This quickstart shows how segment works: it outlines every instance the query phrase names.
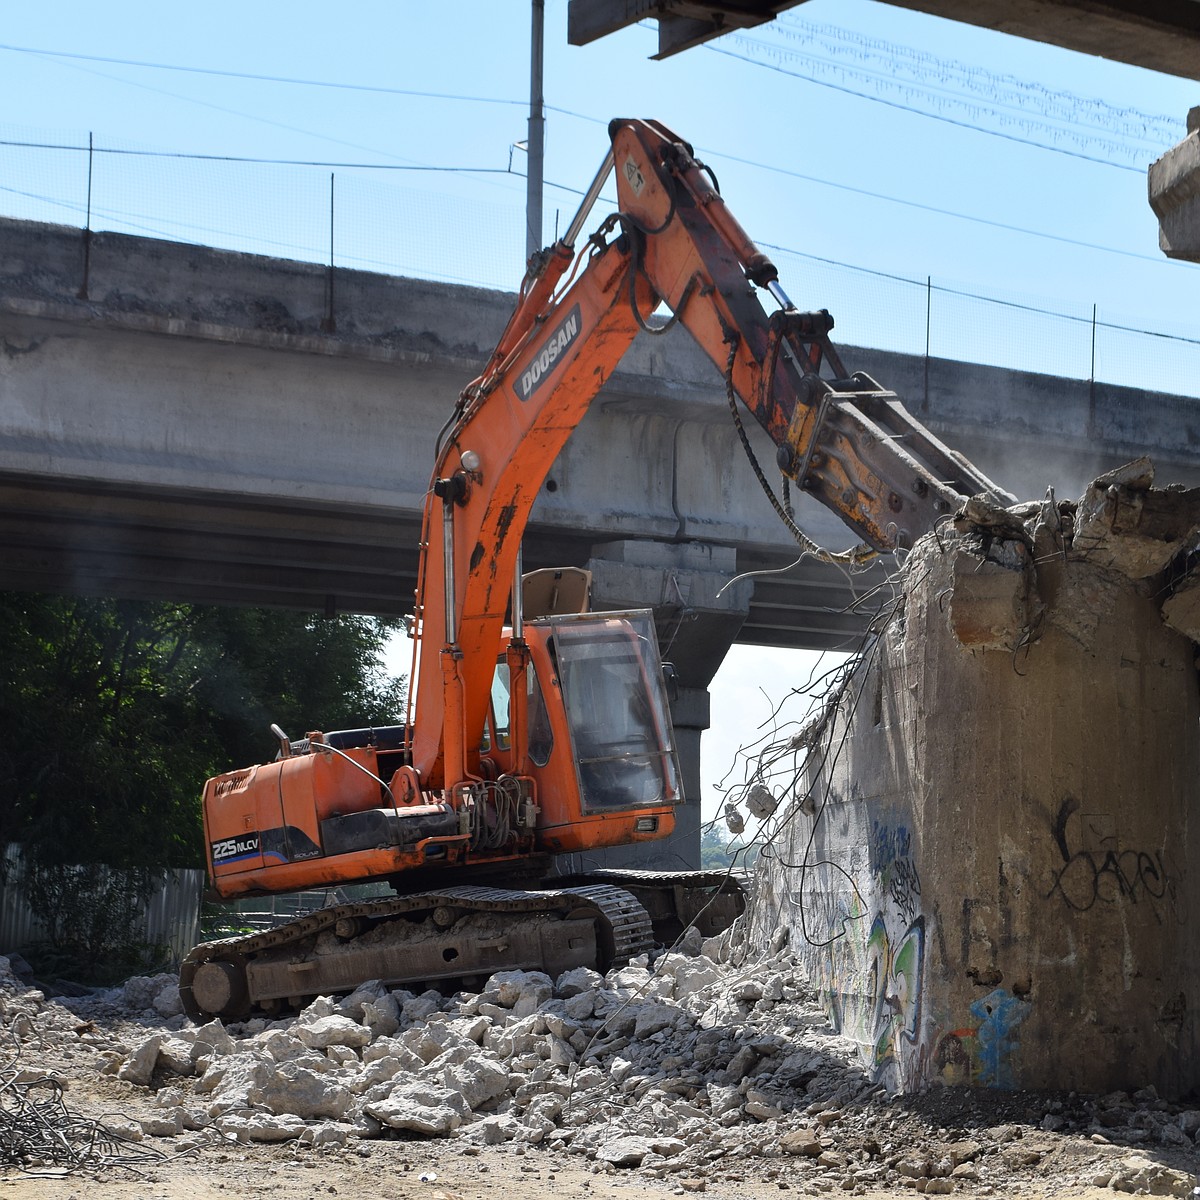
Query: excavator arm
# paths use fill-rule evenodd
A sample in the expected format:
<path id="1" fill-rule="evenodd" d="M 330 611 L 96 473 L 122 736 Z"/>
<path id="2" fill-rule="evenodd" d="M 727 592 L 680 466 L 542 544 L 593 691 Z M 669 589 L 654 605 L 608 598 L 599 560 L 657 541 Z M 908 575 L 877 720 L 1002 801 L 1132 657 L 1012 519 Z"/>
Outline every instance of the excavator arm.
<path id="1" fill-rule="evenodd" d="M 862 373 L 848 376 L 828 336 L 833 323 L 827 312 L 798 312 L 780 286 L 776 269 L 742 231 L 689 146 L 656 121 L 618 120 L 610 124 L 612 150 L 565 237 L 533 260 L 516 308 L 483 374 L 464 390 L 440 445 L 424 515 L 423 560 L 417 595 L 417 681 L 412 760 L 424 787 L 449 788 L 474 780 L 497 648 L 518 563 L 519 545 L 532 505 L 555 459 L 632 342 L 661 304 L 690 331 L 737 398 L 771 437 L 782 473 L 836 512 L 876 551 L 907 546 L 968 496 L 999 489 L 912 418 L 895 396 Z M 620 212 L 604 222 L 577 256 L 573 245 L 612 167 L 616 174 Z M 757 291 L 768 291 L 780 307 L 768 316 Z"/>
<path id="2" fill-rule="evenodd" d="M 622 224 L 630 240 L 634 266 L 727 379 L 728 386 L 773 440 L 782 472 L 835 512 L 876 551 L 907 546 L 970 495 L 999 490 L 966 460 L 949 450 L 905 410 L 897 397 L 862 372 L 849 377 L 828 337 L 834 323 L 827 311 L 798 312 L 780 285 L 775 265 L 752 242 L 725 205 L 705 168 L 694 159 L 691 148 L 657 122 L 630 120 L 610 124 Z M 768 316 L 758 298 L 758 288 L 770 293 L 781 308 Z"/>

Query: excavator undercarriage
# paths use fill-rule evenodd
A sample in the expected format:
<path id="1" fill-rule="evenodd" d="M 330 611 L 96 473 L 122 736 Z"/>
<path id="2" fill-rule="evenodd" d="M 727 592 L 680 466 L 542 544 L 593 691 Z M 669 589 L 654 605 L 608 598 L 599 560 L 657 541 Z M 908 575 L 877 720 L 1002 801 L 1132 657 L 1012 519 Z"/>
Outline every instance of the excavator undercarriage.
<path id="1" fill-rule="evenodd" d="M 496 970 L 540 970 L 552 976 L 583 965 L 605 971 L 676 937 L 690 923 L 709 935 L 727 927 L 745 907 L 739 883 L 724 872 L 610 872 L 572 879 L 556 890 L 522 891 L 473 886 L 442 888 L 419 894 L 369 900 L 322 909 L 268 932 L 201 943 L 190 952 L 180 970 L 180 993 L 187 1016 L 200 1024 L 216 1017 L 228 1022 L 298 1008 L 316 996 L 351 992 L 367 979 L 416 991 L 432 988 L 448 991 L 478 989 Z"/>

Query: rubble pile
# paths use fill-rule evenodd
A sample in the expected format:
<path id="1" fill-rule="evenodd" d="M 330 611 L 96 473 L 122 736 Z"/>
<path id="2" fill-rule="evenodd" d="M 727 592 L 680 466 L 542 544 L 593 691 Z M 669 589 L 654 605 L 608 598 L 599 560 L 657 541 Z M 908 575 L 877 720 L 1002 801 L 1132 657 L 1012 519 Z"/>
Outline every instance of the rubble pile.
<path id="1" fill-rule="evenodd" d="M 0 1014 L 26 1058 L 55 1062 L 66 1078 L 94 1072 L 121 1096 L 128 1117 L 105 1119 L 114 1134 L 168 1146 L 172 1155 L 205 1148 L 215 1137 L 245 1143 L 290 1142 L 296 1154 L 369 1154 L 379 1139 L 444 1139 L 462 1153 L 575 1155 L 595 1171 L 632 1170 L 680 1193 L 754 1177 L 806 1191 L 912 1188 L 927 1194 L 986 1192 L 1057 1172 L 1064 1186 L 1098 1185 L 1141 1194 L 1189 1195 L 1194 1182 L 1200 1110 L 1166 1104 L 1152 1092 L 1082 1098 L 938 1088 L 920 1097 L 893 1099 L 858 1068 L 852 1046 L 831 1031 L 786 948 L 745 967 L 724 960 L 726 947 L 694 937 L 680 948 L 602 975 L 584 967 L 553 980 L 536 971 L 495 974 L 480 994 L 414 994 L 368 982 L 347 998 L 318 998 L 296 1017 L 194 1027 L 181 1013 L 173 976 L 144 977 L 91 997 L 50 1001 L 0 968 Z"/>

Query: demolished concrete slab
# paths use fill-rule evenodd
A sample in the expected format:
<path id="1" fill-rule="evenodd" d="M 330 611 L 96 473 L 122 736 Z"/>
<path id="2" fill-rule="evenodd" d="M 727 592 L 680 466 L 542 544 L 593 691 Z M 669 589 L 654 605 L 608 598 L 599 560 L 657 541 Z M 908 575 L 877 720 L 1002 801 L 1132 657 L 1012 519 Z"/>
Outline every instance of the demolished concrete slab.
<path id="1" fill-rule="evenodd" d="M 972 501 L 954 523 L 919 542 L 905 564 L 896 609 L 811 730 L 804 783 L 775 826 L 774 852 L 765 857 L 754 920 L 760 944 L 785 925 L 837 1028 L 854 1041 L 873 1078 L 901 1091 L 937 1082 L 1101 1092 L 1151 1083 L 1165 1096 L 1183 1096 L 1197 1084 L 1200 918 L 1192 867 L 1200 847 L 1200 722 L 1190 571 L 1200 525 L 1200 492 L 1153 488 L 1153 468 L 1145 460 L 1096 481 L 1076 504 L 1048 500 L 1005 511 Z"/>

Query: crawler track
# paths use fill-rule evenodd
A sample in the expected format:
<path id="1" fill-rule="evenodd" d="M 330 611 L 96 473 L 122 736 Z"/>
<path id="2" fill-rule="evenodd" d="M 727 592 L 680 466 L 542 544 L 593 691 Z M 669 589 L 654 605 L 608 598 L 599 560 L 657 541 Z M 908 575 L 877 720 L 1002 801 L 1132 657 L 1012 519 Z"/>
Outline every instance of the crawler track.
<path id="1" fill-rule="evenodd" d="M 319 994 L 347 992 L 367 979 L 380 978 L 391 986 L 447 984 L 485 979 L 492 971 L 509 968 L 541 969 L 553 974 L 584 964 L 605 970 L 653 947 L 652 918 L 633 895 L 607 882 L 595 881 L 551 891 L 513 891 L 482 887 L 456 887 L 388 899 L 350 903 L 323 909 L 266 932 L 199 944 L 186 957 L 180 970 L 180 993 L 186 1013 L 195 1021 L 244 1019 L 256 1010 L 270 1014 Z"/>
<path id="2" fill-rule="evenodd" d="M 567 885 L 597 884 L 617 887 L 632 894 L 650 914 L 655 938 L 659 944 L 671 945 L 689 925 L 695 925 L 705 937 L 712 936 L 726 930 L 745 909 L 746 892 L 739 878 L 728 870 L 674 872 L 619 868 L 594 870 L 562 880 Z"/>

